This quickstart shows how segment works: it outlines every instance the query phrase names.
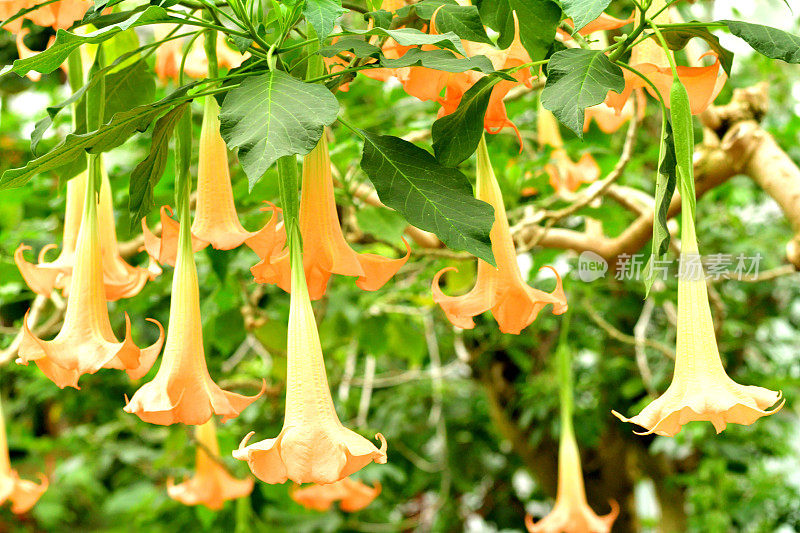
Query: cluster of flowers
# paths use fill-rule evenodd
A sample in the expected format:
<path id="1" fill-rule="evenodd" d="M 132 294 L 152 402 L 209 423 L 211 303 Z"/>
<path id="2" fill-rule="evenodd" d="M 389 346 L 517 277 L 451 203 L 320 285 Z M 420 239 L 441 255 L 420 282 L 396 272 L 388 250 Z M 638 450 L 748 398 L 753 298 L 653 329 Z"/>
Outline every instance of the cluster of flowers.
<path id="1" fill-rule="evenodd" d="M 380 448 L 342 425 L 334 409 L 311 301 L 323 297 L 332 274 L 356 277 L 359 288 L 377 291 L 406 263 L 411 250 L 399 260 L 355 252 L 346 242 L 337 215 L 326 134 L 304 159 L 299 227 L 304 245 L 302 262 L 288 250 L 280 209 L 269 203 L 270 219 L 258 232 L 245 231 L 235 209 L 225 144 L 219 133 L 219 108 L 213 97 L 206 97 L 200 143 L 195 219 L 191 225 L 171 219 L 169 206 L 162 207 L 160 237 L 143 224 L 145 248 L 151 259 L 150 268 L 131 267 L 120 256 L 115 234 L 109 180 L 103 173 L 98 203 L 85 174 L 69 182 L 62 249 L 57 259 L 46 263 L 43 248 L 38 265 L 26 262 L 21 244 L 14 257 L 30 289 L 45 296 L 58 289 L 68 298 L 65 322 L 53 340 L 38 339 L 24 320 L 18 363 L 34 362 L 58 387 L 78 387 L 79 376 L 106 368 L 125 370 L 133 380 L 145 376 L 164 347 L 157 375 L 134 394 L 123 409 L 149 423 L 164 425 L 179 423 L 197 426 L 197 475 L 179 485 L 169 484 L 169 495 L 185 503 L 219 508 L 226 499 L 244 496 L 252 490 L 252 480 L 236 480 L 221 466 L 213 418 L 233 419 L 264 392 L 248 397 L 221 389 L 209 375 L 203 348 L 198 279 L 193 253 L 209 245 L 225 251 L 246 244 L 261 258 L 251 270 L 256 282 L 275 284 L 291 294 L 288 334 L 285 422 L 277 437 L 248 445 L 250 432 L 232 454 L 247 463 L 255 476 L 266 483 L 316 483 L 292 492 L 296 500 L 321 509 L 337 498 L 345 510 L 359 510 L 380 492 L 348 478 L 369 463 L 386 463 L 386 442 L 379 433 Z M 679 285 L 678 344 L 674 381 L 666 393 L 631 420 L 652 433 L 672 436 L 690 420 L 709 420 L 720 432 L 728 422 L 750 424 L 781 398 L 779 394 L 762 388 L 740 386 L 726 376 L 718 353 L 704 281 L 686 280 Z M 556 288 L 549 293 L 528 286 L 520 272 L 500 189 L 484 142 L 478 148 L 477 197 L 494 206 L 495 220 L 490 237 L 497 268 L 479 260 L 476 287 L 461 297 L 446 296 L 438 284 L 447 267 L 435 275 L 432 285 L 433 298 L 456 327 L 473 328 L 473 317 L 491 310 L 502 332 L 520 334 L 548 303 L 556 315 L 566 312 L 567 304 L 560 277 L 556 273 Z M 161 272 L 157 264 L 174 265 L 168 333 L 153 319 L 160 332 L 157 342 L 142 350 L 133 343 L 127 314 L 125 338 L 119 342 L 110 325 L 107 301 L 135 296 L 147 281 Z M 552 514 L 538 523 L 528 520 L 529 531 L 586 530 L 608 532 L 618 510 L 600 519 L 586 503 L 577 443 L 571 432 L 561 432 L 558 497 Z M 371 73 L 384 79 L 395 76 L 410 95 L 440 103 L 442 115 L 455 111 L 464 93 L 483 75 L 475 72 L 445 73 L 418 66 Z M 543 109 L 540 115 L 540 142 L 552 146 L 551 181 L 572 191 L 598 175 L 597 164 L 584 158 L 575 165 L 566 154 L 556 122 Z M 641 79 L 627 76 L 623 94 L 609 93 L 606 103 L 588 111 L 586 128 L 594 118 L 603 131 L 613 131 L 644 107 L 629 98 L 634 92 L 643 100 Z M 717 62 L 709 67 L 680 67 L 679 74 L 691 93 L 693 112 L 701 112 L 713 99 L 725 80 Z M 664 96 L 672 79 L 665 52 L 647 39 L 634 48 L 631 63 L 649 76 Z M 47 486 L 20 480 L 9 466 L 6 451 L 0 479 L 0 500 L 10 497 L 17 513 L 29 508 Z M 490 134 L 512 126 L 502 100 L 516 84 L 531 85 L 534 74 L 524 67 L 515 73 L 516 82 L 503 81 L 494 88 L 484 126 Z M 488 55 L 496 68 L 518 67 L 531 61 L 517 36 L 506 51 L 465 41 L 467 53 Z M 161 77 L 176 76 L 174 47 L 166 47 L 157 60 Z M 604 16 L 580 32 L 589 34 L 632 22 Z M 407 50 L 389 39 L 383 53 L 400 58 Z M 230 66 L 241 60 L 231 51 L 226 62 Z M 200 62 L 195 75 L 204 76 L 207 67 Z M 560 37 L 569 45 L 572 36 Z"/>

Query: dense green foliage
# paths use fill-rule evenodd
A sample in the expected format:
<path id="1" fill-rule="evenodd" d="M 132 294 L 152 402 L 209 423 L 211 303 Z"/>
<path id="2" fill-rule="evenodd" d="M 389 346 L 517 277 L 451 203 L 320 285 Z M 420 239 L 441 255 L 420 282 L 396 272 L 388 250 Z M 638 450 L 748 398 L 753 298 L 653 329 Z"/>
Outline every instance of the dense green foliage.
<path id="1" fill-rule="evenodd" d="M 552 503 L 558 430 L 558 396 L 554 350 L 561 320 L 545 312 L 519 336 L 501 334 L 491 316 L 476 317 L 476 329 L 457 333 L 430 299 L 430 281 L 437 269 L 454 264 L 460 272 L 448 275 L 447 293 L 459 295 L 473 286 L 475 261 L 432 258 L 420 250 L 386 287 L 376 292 L 361 292 L 350 278 L 333 277 L 326 297 L 315 305 L 330 382 L 341 421 L 366 436 L 381 431 L 389 442 L 389 464 L 368 466 L 354 477 L 383 485 L 383 493 L 370 507 L 354 515 L 308 512 L 289 498 L 289 485 L 256 484 L 252 497 L 228 503 L 220 513 L 184 506 L 166 497 L 165 480 L 192 474 L 195 446 L 187 428 L 150 426 L 121 409 L 137 387 L 122 372 L 106 370 L 81 378 L 81 390 L 59 389 L 34 367 L 9 363 L 0 368 L 0 378 L 12 463 L 26 479 L 43 470 L 51 479 L 51 487 L 28 515 L 17 517 L 0 507 L 0 530 L 151 531 L 409 531 L 420 525 L 436 531 L 487 530 L 522 531 L 525 510 L 540 515 Z M 782 412 L 746 427 L 733 425 L 717 437 L 710 424 L 692 423 L 674 438 L 636 436 L 609 412 L 635 413 L 650 401 L 631 344 L 609 334 L 610 327 L 630 335 L 643 309 L 643 283 L 606 277 L 587 283 L 575 276 L 576 253 L 537 249 L 530 253 L 532 282 L 540 265 L 553 264 L 564 274 L 571 316 L 570 345 L 575 354 L 575 423 L 592 507 L 601 514 L 608 511 L 603 488 L 614 484 L 614 468 L 635 483 L 640 524 L 646 530 L 657 524 L 653 489 L 684 503 L 690 531 L 800 531 L 800 450 L 797 425 L 800 390 L 800 286 L 796 273 L 761 282 L 718 281 L 714 306 L 720 350 L 730 375 L 740 382 L 782 391 L 789 400 Z M 246 247 L 224 252 L 207 249 L 197 254 L 206 352 L 211 375 L 224 387 L 251 394 L 264 376 L 269 388 L 264 397 L 218 430 L 224 461 L 241 477 L 249 472 L 228 454 L 253 429 L 258 439 L 276 436 L 282 423 L 288 295 L 275 286 L 256 287 L 248 270 L 258 258 Z M 34 296 L 23 283 L 12 257 L 20 241 L 38 249 L 60 239 L 65 184 L 51 171 L 0 194 L 0 332 L 4 348 L 14 336 Z M 697 201 L 697 231 L 705 253 L 762 254 L 761 271 L 780 266 L 791 229 L 772 200 L 749 179 L 738 175 Z M 536 95 L 527 94 L 507 106 L 525 141 L 522 154 L 510 129 L 487 139 L 512 225 L 528 206 L 558 207 L 543 169 L 549 154 L 535 144 Z M 338 123 L 332 128 L 331 155 L 343 187 L 336 190 L 344 229 L 361 250 L 400 255 L 404 220 L 395 213 L 365 205 L 347 191 L 368 178 L 358 169 L 363 141 Z M 436 117 L 435 106 L 410 97 L 398 87 L 359 77 L 339 98 L 342 116 L 366 130 L 400 136 L 415 130 L 429 130 Z M 11 75 L 0 80 L 0 172 L 30 161 L 29 136 L 45 107 L 65 98 L 63 74 L 57 69 L 35 85 Z M 734 75 L 718 101 L 730 99 L 732 88 L 749 86 L 769 75 L 771 108 L 763 123 L 794 160 L 800 163 L 800 122 L 795 111 L 797 65 L 777 64 L 757 55 L 737 58 Z M 146 316 L 167 323 L 172 268 L 168 268 L 136 297 L 109 305 L 113 326 L 120 332 L 127 310 L 139 345 L 155 340 Z M 621 183 L 653 194 L 662 121 L 652 100 Z M 251 231 L 268 220 L 261 201 L 278 199 L 274 165 L 250 190 L 243 168 L 234 163 L 231 176 L 243 225 Z M 129 176 L 150 151 L 149 135 L 137 135 L 105 156 L 118 214 L 127 206 Z M 582 141 L 562 128 L 570 155 L 592 152 L 605 174 L 617 163 L 625 131 L 607 137 L 593 126 Z M 675 279 L 650 292 L 656 304 L 647 337 L 674 347 L 675 325 L 668 311 L 676 293 Z M 618 235 L 634 216 L 607 200 L 582 212 L 601 221 L 607 235 Z M 661 350 L 647 348 L 654 390 L 661 392 L 669 385 L 673 363 Z M 173 168 L 171 151 L 164 176 L 153 191 L 156 206 L 173 203 Z M 376 376 L 368 405 L 361 405 L 366 359 L 375 358 Z M 41 142 L 45 152 L 67 133 L 68 117 L 60 117 Z M 121 242 L 135 237 L 126 216 L 118 216 L 117 232 Z M 0 34 L 0 58 L 13 57 L 13 37 Z M 348 354 L 356 354 L 355 378 L 345 377 Z M 199 102 L 192 105 L 196 143 L 202 108 Z M 474 181 L 474 157 L 460 168 Z M 523 187 L 536 187 L 538 195 L 522 196 Z M 551 279 L 539 279 L 534 285 L 550 289 Z M 144 252 L 130 261 L 145 263 Z M 170 92 L 160 85 L 157 98 Z"/>

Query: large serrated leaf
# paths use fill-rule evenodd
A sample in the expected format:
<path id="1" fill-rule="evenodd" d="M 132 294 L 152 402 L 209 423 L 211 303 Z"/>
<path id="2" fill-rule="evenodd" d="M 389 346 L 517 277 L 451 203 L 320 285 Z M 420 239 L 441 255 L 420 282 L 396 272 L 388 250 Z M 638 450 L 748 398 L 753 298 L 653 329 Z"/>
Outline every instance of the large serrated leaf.
<path id="1" fill-rule="evenodd" d="M 251 189 L 271 165 L 280 157 L 292 155 L 306 155 L 316 146 L 326 126 L 335 121 L 339 110 L 338 100 L 324 85 L 305 83 L 281 71 L 273 71 L 257 76 L 246 78 L 239 87 L 231 91 L 225 98 L 220 115 L 221 133 L 229 149 L 239 148 L 239 159 L 248 177 Z"/>
<path id="2" fill-rule="evenodd" d="M 333 30 L 337 20 L 343 14 L 348 11 L 342 8 L 341 1 L 331 0 L 306 0 L 303 9 L 303 13 L 306 19 L 313 27 L 321 43 Z"/>
<path id="3" fill-rule="evenodd" d="M 175 126 L 182 116 L 189 104 L 185 103 L 171 110 L 157 120 L 153 129 L 150 149 L 147 157 L 138 164 L 131 173 L 129 184 L 129 203 L 128 207 L 131 232 L 138 225 L 140 220 L 148 214 L 154 206 L 153 190 L 162 177 L 168 158 L 169 141 L 172 136 Z"/>
<path id="4" fill-rule="evenodd" d="M 739 21 L 727 20 L 722 20 L 734 35 L 744 40 L 755 50 L 763 55 L 772 59 L 779 59 L 789 63 L 800 63 L 800 37 L 772 27 Z"/>
<path id="5" fill-rule="evenodd" d="M 609 90 L 621 93 L 625 84 L 621 68 L 614 64 L 600 51 L 580 49 L 561 50 L 553 54 L 549 61 L 547 81 L 541 96 L 541 101 L 544 107 L 549 110 L 566 126 L 582 139 L 585 112 L 586 108 L 603 102 Z"/>
<path id="6" fill-rule="evenodd" d="M 484 128 L 484 117 L 494 86 L 502 80 L 497 76 L 488 76 L 480 79 L 464 94 L 456 110 L 452 113 L 436 120 L 432 127 L 432 144 L 437 160 L 446 166 L 455 167 L 474 153 L 480 141 Z"/>
<path id="7" fill-rule="evenodd" d="M 562 0 L 562 4 L 565 14 L 573 20 L 575 30 L 578 31 L 601 15 L 609 5 L 611 0 Z"/>
<path id="8" fill-rule="evenodd" d="M 443 166 L 428 152 L 400 138 L 364 132 L 364 147 L 361 166 L 374 185 L 382 202 L 400 213 L 411 224 L 421 229 L 434 232 L 450 249 L 465 250 L 494 265 L 489 234 L 494 221 L 494 210 L 490 205 L 474 198 L 472 188 L 465 175 L 456 169 Z"/>

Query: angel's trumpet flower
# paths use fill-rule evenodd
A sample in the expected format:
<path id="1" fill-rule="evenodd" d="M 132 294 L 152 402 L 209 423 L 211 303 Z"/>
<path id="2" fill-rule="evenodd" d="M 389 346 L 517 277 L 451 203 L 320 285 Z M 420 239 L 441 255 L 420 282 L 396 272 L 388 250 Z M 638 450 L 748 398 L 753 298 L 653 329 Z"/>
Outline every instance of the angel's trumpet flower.
<path id="1" fill-rule="evenodd" d="M 563 142 L 555 116 L 549 111 L 540 106 L 537 121 L 537 131 L 539 143 L 542 147 L 548 145 L 552 147 L 551 162 L 545 165 L 545 170 L 549 176 L 550 183 L 558 194 L 564 191 L 575 192 L 584 183 L 590 183 L 596 180 L 600 174 L 600 168 L 590 153 L 584 153 L 577 163 L 572 161 L 563 146 Z"/>
<path id="2" fill-rule="evenodd" d="M 266 386 L 266 381 L 257 395 L 250 397 L 222 390 L 212 379 L 209 373 L 204 354 L 197 270 L 193 255 L 189 224 L 188 196 L 182 208 L 177 257 L 173 278 L 167 336 L 162 362 L 154 379 L 140 388 L 125 406 L 124 411 L 138 415 L 145 422 L 163 425 L 178 423 L 193 425 L 205 424 L 214 414 L 223 415 L 223 421 L 236 417 L 246 407 L 263 394 Z"/>
<path id="3" fill-rule="evenodd" d="M 555 505 L 549 514 L 536 524 L 530 515 L 526 515 L 525 523 L 529 533 L 609 533 L 619 511 L 619 506 L 614 500 L 610 502 L 612 509 L 610 513 L 604 516 L 599 516 L 593 512 L 587 501 L 585 491 L 579 451 L 572 428 L 567 431 L 562 431 L 560 440 L 557 495 Z"/>
<path id="4" fill-rule="evenodd" d="M 289 494 L 293 500 L 306 508 L 318 511 L 327 511 L 337 500 L 341 510 L 347 512 L 356 512 L 368 506 L 381 493 L 381 486 L 379 482 L 372 487 L 347 477 L 334 483 L 321 485 L 315 484 L 305 487 L 294 487 Z"/>
<path id="5" fill-rule="evenodd" d="M 12 504 L 11 511 L 16 514 L 22 514 L 32 508 L 41 496 L 47 489 L 49 485 L 47 477 L 39 473 L 40 483 L 38 484 L 32 481 L 21 479 L 15 470 L 11 468 L 5 425 L 2 408 L 0 404 L 0 505 L 9 499 Z"/>
<path id="6" fill-rule="evenodd" d="M 556 287 L 551 294 L 528 286 L 521 275 L 500 189 L 491 166 L 485 140 L 483 138 L 478 146 L 477 197 L 493 206 L 495 210 L 495 219 L 490 236 L 497 269 L 479 258 L 476 284 L 471 291 L 461 296 L 453 297 L 445 295 L 440 288 L 439 281 L 444 272 L 457 269 L 453 267 L 444 268 L 434 276 L 432 283 L 433 300 L 441 306 L 447 317 L 455 326 L 470 329 L 474 327 L 473 317 L 486 311 L 491 310 L 503 333 L 518 334 L 535 320 L 540 310 L 548 304 L 553 304 L 553 314 L 561 314 L 568 310 L 560 276 L 552 269 L 556 277 Z"/>
<path id="7" fill-rule="evenodd" d="M 701 57 L 709 56 L 714 59 L 714 63 L 707 66 L 677 66 L 677 75 L 688 92 L 692 114 L 698 114 L 704 111 L 715 99 L 727 81 L 727 74 L 721 67 L 719 56 L 714 51 L 709 51 Z M 673 75 L 667 54 L 653 37 L 636 45 L 631 51 L 630 65 L 648 78 L 658 90 L 667 107 L 670 107 L 670 88 L 672 84 Z M 626 103 L 635 89 L 644 88 L 655 98 L 657 96 L 651 85 L 630 71 L 624 70 L 625 88 L 621 94 L 611 91 L 607 95 L 605 103 L 619 112 L 623 110 Z M 654 21 L 661 23 L 670 23 L 669 10 L 664 10 Z M 666 5 L 667 0 L 654 0 L 650 9 L 657 11 Z"/>
<path id="8" fill-rule="evenodd" d="M 283 247 L 285 236 L 278 228 L 277 218 L 274 211 L 271 221 L 257 232 L 248 232 L 241 226 L 235 206 L 228 164 L 227 148 L 220 134 L 219 106 L 213 96 L 205 98 L 204 116 L 201 130 L 196 211 L 195 218 L 191 228 L 194 251 L 198 250 L 210 243 L 214 249 L 229 250 L 245 243 L 260 256 L 267 256 Z M 178 224 L 167 216 L 163 207 L 161 212 L 162 232 L 161 238 L 155 237 L 142 220 L 146 248 L 149 255 L 163 264 L 174 265 L 178 238 Z"/>
<path id="9" fill-rule="evenodd" d="M 599 128 L 603 133 L 610 134 L 615 132 L 623 125 L 636 115 L 638 121 L 641 121 L 644 117 L 646 106 L 646 99 L 642 89 L 634 90 L 635 98 L 629 98 L 619 112 L 604 102 L 586 109 L 583 130 L 585 132 L 589 131 L 590 126 L 592 119 L 596 122 Z"/>
<path id="10" fill-rule="evenodd" d="M 356 283 L 361 289 L 370 291 L 379 289 L 403 266 L 411 254 L 407 244 L 407 255 L 398 259 L 389 259 L 375 254 L 354 252 L 345 239 L 337 216 L 330 159 L 326 138 L 324 134 L 318 144 L 304 159 L 299 222 L 304 244 L 304 267 L 311 299 L 315 300 L 324 296 L 331 274 L 358 276 Z M 250 269 L 258 283 L 274 283 L 288 292 L 291 286 L 289 250 L 285 249 L 281 254 L 271 257 L 262 255 L 262 261 Z"/>
<path id="11" fill-rule="evenodd" d="M 558 369 L 560 396 L 560 417 L 561 425 L 559 451 L 557 495 L 554 507 L 549 514 L 536 524 L 529 514 L 525 519 L 526 526 L 529 533 L 608 533 L 619 512 L 618 504 L 614 501 L 610 501 L 612 509 L 610 513 L 604 516 L 597 516 L 588 505 L 585 491 L 579 451 L 574 432 L 572 416 L 573 406 L 573 397 L 571 359 L 570 349 L 567 344 L 569 316 L 562 323 L 561 339 L 556 354 Z"/>
<path id="12" fill-rule="evenodd" d="M 46 376 L 62 388 L 69 386 L 78 388 L 77 381 L 82 374 L 97 372 L 101 368 L 125 369 L 132 379 L 138 379 L 148 372 L 161 349 L 163 341 L 163 328 L 156 320 L 147 319 L 157 325 L 160 331 L 159 339 L 148 348 L 140 349 L 134 344 L 130 334 L 130 321 L 126 313 L 126 332 L 122 343 L 118 340 L 111 327 L 104 291 L 101 251 L 96 196 L 94 184 L 99 177 L 99 162 L 93 156 L 90 160 L 90 174 L 87 183 L 82 219 L 78 236 L 68 298 L 63 327 L 53 340 L 45 341 L 35 336 L 28 326 L 27 313 L 23 321 L 23 334 L 17 363 L 26 364 L 33 360 Z"/>
<path id="13" fill-rule="evenodd" d="M 298 230 L 294 227 L 295 236 L 290 239 L 291 262 L 291 289 L 287 355 L 287 387 L 284 426 L 277 437 L 246 445 L 254 432 L 248 434 L 233 453 L 234 457 L 247 462 L 253 474 L 261 480 L 270 484 L 282 483 L 289 479 L 297 483 L 334 483 L 354 473 L 373 461 L 381 464 L 387 462 L 385 438 L 378 432 L 377 437 L 383 445 L 379 449 L 363 437 L 344 427 L 337 416 L 330 392 L 316 323 L 305 279 Z"/>
<path id="14" fill-rule="evenodd" d="M 38 294 L 49 296 L 53 289 L 61 289 L 64 296 L 69 296 L 73 265 L 75 261 L 75 252 L 86 192 L 88 173 L 84 172 L 69 181 L 67 185 L 66 210 L 61 253 L 55 260 L 46 263 L 45 256 L 48 250 L 56 247 L 52 244 L 44 247 L 39 253 L 38 264 L 32 264 L 25 261 L 23 253 L 30 248 L 22 243 L 15 252 L 15 261 L 24 279 L 30 288 Z M 110 184 L 107 174 L 101 166 L 102 179 L 98 209 L 99 229 L 99 239 L 102 259 L 103 281 L 106 299 L 110 301 L 132 297 L 139 293 L 147 281 L 155 277 L 154 273 L 145 268 L 130 266 L 120 255 L 116 236 Z"/>
<path id="15" fill-rule="evenodd" d="M 673 381 L 665 393 L 632 418 L 627 418 L 613 410 L 613 414 L 623 421 L 634 423 L 648 430 L 643 434 L 653 433 L 665 436 L 675 436 L 685 424 L 692 421 L 710 421 L 718 433 L 724 430 L 728 423 L 749 425 L 759 418 L 777 412 L 783 405 L 784 401 L 771 410 L 765 410 L 781 400 L 781 394 L 761 387 L 739 385 L 726 374 L 718 350 L 709 303 L 704 272 L 700 260 L 693 221 L 689 210 L 684 208 L 682 218 L 681 263 L 686 266 L 678 280 L 678 314 L 676 355 Z"/>
<path id="16" fill-rule="evenodd" d="M 214 419 L 210 420 L 204 424 L 195 427 L 195 436 L 197 441 L 196 472 L 193 477 L 175 486 L 171 477 L 167 482 L 167 492 L 170 497 L 186 505 L 203 505 L 212 510 L 220 510 L 223 506 L 225 501 L 245 497 L 251 493 L 254 485 L 252 478 L 242 479 L 237 479 L 230 475 L 221 462 Z"/>

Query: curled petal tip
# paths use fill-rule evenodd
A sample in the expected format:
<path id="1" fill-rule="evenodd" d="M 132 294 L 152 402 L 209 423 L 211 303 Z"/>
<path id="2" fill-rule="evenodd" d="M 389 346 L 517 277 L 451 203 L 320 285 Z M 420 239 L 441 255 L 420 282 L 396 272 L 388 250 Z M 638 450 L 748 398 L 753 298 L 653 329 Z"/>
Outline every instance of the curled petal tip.
<path id="1" fill-rule="evenodd" d="M 375 438 L 381 442 L 381 446 L 379 450 L 381 454 L 385 455 L 388 446 L 385 437 L 381 434 L 383 433 L 377 433 L 375 437 Z"/>
<path id="2" fill-rule="evenodd" d="M 40 251 L 38 257 L 38 262 L 40 263 L 44 263 L 45 261 L 45 256 L 46 254 L 49 250 L 57 248 L 56 244 L 51 243 L 44 246 Z"/>
<path id="3" fill-rule="evenodd" d="M 246 435 L 240 443 L 237 451 L 240 451 L 247 447 L 248 442 L 250 439 L 255 433 L 255 431 L 251 431 Z"/>

